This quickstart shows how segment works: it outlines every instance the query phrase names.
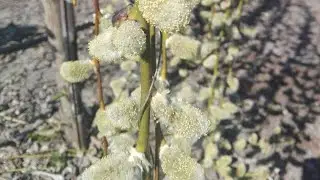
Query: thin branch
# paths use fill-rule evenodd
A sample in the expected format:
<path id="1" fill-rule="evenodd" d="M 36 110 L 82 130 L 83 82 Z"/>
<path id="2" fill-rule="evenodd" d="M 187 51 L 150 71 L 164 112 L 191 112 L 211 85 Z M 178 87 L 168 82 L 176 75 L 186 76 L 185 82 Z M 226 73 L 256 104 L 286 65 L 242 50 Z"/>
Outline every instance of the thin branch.
<path id="1" fill-rule="evenodd" d="M 108 148 L 108 142 L 106 136 L 103 136 L 102 139 L 102 144 L 104 155 L 105 156 L 107 156 Z"/>
<path id="2" fill-rule="evenodd" d="M 162 80 L 166 81 L 167 79 L 167 60 L 166 45 L 166 41 L 168 36 L 166 32 L 161 32 L 161 41 L 160 45 L 161 55 L 162 62 L 161 75 Z"/>
<path id="3" fill-rule="evenodd" d="M 142 118 L 143 114 L 143 113 L 145 110 L 147 106 L 147 104 L 151 97 L 153 87 L 160 70 L 160 58 L 158 58 L 157 66 L 153 76 L 152 79 L 152 80 L 148 93 L 147 97 L 144 102 L 142 106 L 141 105 L 141 109 L 138 118 L 139 116 L 138 121 L 139 122 L 140 122 Z"/>
<path id="4" fill-rule="evenodd" d="M 95 66 L 95 71 L 97 78 L 97 89 L 99 104 L 99 106 L 101 110 L 105 110 L 105 105 L 103 95 L 103 91 L 101 75 L 100 68 L 100 64 L 98 59 L 96 58 L 95 57 L 92 61 Z"/>
<path id="5" fill-rule="evenodd" d="M 93 60 L 92 61 L 95 66 L 95 71 L 97 78 L 97 86 L 99 105 L 100 109 L 105 110 L 105 105 L 103 96 L 102 79 L 101 81 L 100 65 L 99 61 L 97 58 L 93 58 Z M 95 16 L 94 31 L 96 37 L 99 33 L 99 20 L 101 15 L 100 11 L 99 2 L 98 0 L 93 0 L 93 4 L 95 9 Z"/>
<path id="6" fill-rule="evenodd" d="M 155 149 L 155 153 L 154 168 L 154 173 L 153 180 L 159 180 L 159 178 L 160 172 L 159 174 L 160 168 L 160 158 L 159 156 L 161 144 L 163 137 L 162 130 L 161 132 L 160 122 L 156 122 L 155 131 L 155 140 L 156 142 L 155 147 L 156 145 Z"/>
<path id="7" fill-rule="evenodd" d="M 101 14 L 100 10 L 99 1 L 97 0 L 93 0 L 93 3 L 95 11 L 95 26 L 94 31 L 95 29 L 95 35 L 98 35 L 99 33 L 99 26 Z"/>
<path id="8" fill-rule="evenodd" d="M 95 71 L 97 78 L 97 90 L 98 94 L 99 106 L 101 110 L 105 110 L 105 105 L 103 95 L 103 90 L 101 77 L 100 66 L 99 60 L 97 58 L 93 58 L 93 60 L 92 61 L 95 66 Z M 96 37 L 99 33 L 99 26 L 101 14 L 98 0 L 93 0 L 93 3 L 95 11 L 95 16 L 94 31 Z M 108 151 L 108 142 L 106 136 L 103 136 L 102 140 L 103 151 L 105 156 L 107 155 Z"/>

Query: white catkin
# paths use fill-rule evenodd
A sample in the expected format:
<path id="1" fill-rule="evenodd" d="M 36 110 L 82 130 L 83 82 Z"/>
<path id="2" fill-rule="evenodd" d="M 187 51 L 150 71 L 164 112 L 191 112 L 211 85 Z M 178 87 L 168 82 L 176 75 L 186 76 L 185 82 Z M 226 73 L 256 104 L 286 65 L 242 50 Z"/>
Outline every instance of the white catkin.
<path id="1" fill-rule="evenodd" d="M 168 38 L 166 42 L 167 46 L 171 50 L 172 54 L 179 58 L 189 60 L 193 60 L 197 58 L 199 54 L 200 50 L 200 42 L 187 36 L 185 36 L 178 34 L 174 34 Z"/>
<path id="2" fill-rule="evenodd" d="M 138 165 L 133 163 L 128 160 L 129 156 L 130 155 L 125 155 L 121 153 L 115 153 L 113 154 L 108 154 L 108 156 L 104 157 L 96 162 L 88 168 L 81 174 L 80 179 L 81 180 L 138 180 L 142 178 L 142 173 L 140 169 L 139 170 Z"/>
<path id="3" fill-rule="evenodd" d="M 113 27 L 109 27 L 109 28 L 97 36 L 92 40 L 89 42 L 88 46 L 89 54 L 93 57 L 97 58 L 101 61 L 112 63 L 117 61 L 121 59 L 121 55 L 117 50 L 113 44 L 112 41 L 112 39 L 117 29 Z"/>
<path id="4" fill-rule="evenodd" d="M 140 27 L 139 23 L 138 23 L 134 21 L 124 21 L 117 30 L 113 38 L 113 43 L 116 48 L 122 55 L 123 56 L 130 59 L 131 57 L 135 57 L 140 55 L 145 51 L 146 47 L 146 36 L 142 29 Z"/>
<path id="5" fill-rule="evenodd" d="M 170 180 L 204 180 L 204 171 L 200 164 L 197 163 L 195 159 L 191 158 L 188 154 L 185 153 L 176 146 L 171 146 L 165 145 L 161 147 L 160 152 L 160 158 L 162 166 L 163 172 L 168 176 Z"/>
<path id="6" fill-rule="evenodd" d="M 197 0 L 151 0 L 153 1 L 147 0 L 139 0 L 139 9 L 142 13 L 143 17 L 150 23 L 154 25 L 163 31 L 168 32 L 174 32 L 178 31 L 183 28 L 189 23 L 191 11 L 198 2 Z"/>
<path id="7" fill-rule="evenodd" d="M 82 61 L 78 60 L 76 61 L 71 61 L 65 62 L 61 65 L 60 70 L 60 74 L 63 78 L 69 82 L 73 83 L 80 82 L 90 77 L 90 70 L 93 70 L 92 63 L 91 65 L 90 61 Z"/>
<path id="8" fill-rule="evenodd" d="M 209 130 L 210 125 L 210 121 L 208 119 L 199 109 L 194 107 L 187 103 L 185 103 L 181 101 L 178 101 L 173 104 L 174 112 L 174 114 L 171 119 L 170 124 L 173 130 L 173 132 L 172 132 L 176 137 L 181 138 L 189 139 L 192 144 L 202 136 L 206 134 Z"/>

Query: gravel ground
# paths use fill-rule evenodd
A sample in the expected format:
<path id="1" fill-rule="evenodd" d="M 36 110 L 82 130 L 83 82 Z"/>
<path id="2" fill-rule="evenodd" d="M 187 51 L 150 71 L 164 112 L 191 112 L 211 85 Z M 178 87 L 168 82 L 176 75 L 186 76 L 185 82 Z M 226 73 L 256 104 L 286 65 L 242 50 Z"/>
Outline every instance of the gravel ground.
<path id="1" fill-rule="evenodd" d="M 244 114 L 244 118 L 248 118 L 262 125 L 260 131 L 261 137 L 271 137 L 273 131 L 277 126 L 281 126 L 283 132 L 288 136 L 292 136 L 296 143 L 292 146 L 276 152 L 267 160 L 277 167 L 280 167 L 283 178 L 287 180 L 304 179 L 320 179 L 319 168 L 320 146 L 319 142 L 320 138 L 320 80 L 320 46 L 319 42 L 320 34 L 320 11 L 316 7 L 320 5 L 318 0 L 304 2 L 306 1 L 293 0 L 281 1 L 272 0 L 257 4 L 255 8 L 248 10 L 247 15 L 244 20 L 257 26 L 260 31 L 256 39 L 248 42 L 245 46 L 250 49 L 248 56 L 236 65 L 237 75 L 241 80 L 240 96 L 242 100 L 246 99 L 255 102 L 256 108 L 254 111 Z"/>
<path id="2" fill-rule="evenodd" d="M 245 42 L 242 48 L 245 56 L 234 65 L 237 76 L 242 83 L 238 94 L 241 100 L 254 102 L 254 109 L 249 111 L 243 110 L 241 118 L 245 128 L 247 118 L 258 126 L 260 136 L 269 137 L 276 126 L 280 124 L 286 135 L 292 137 L 296 143 L 292 146 L 274 153 L 271 157 L 265 160 L 279 168 L 283 179 L 290 180 L 307 179 L 316 180 L 320 179 L 320 173 L 315 169 L 320 169 L 320 45 L 320 13 L 318 0 L 256 0 L 245 8 L 244 22 L 256 26 L 259 31 L 257 38 Z M 0 0 L 0 170 L 0 179 L 70 179 L 80 172 L 100 155 L 99 142 L 93 135 L 91 138 L 90 151 L 85 155 L 68 151 L 68 144 L 62 137 L 61 127 L 63 123 L 54 115 L 60 105 L 54 98 L 58 92 L 56 88 L 55 79 L 57 68 L 54 61 L 55 57 L 46 39 L 43 16 L 43 10 L 39 0 L 30 0 L 26 1 L 16 0 Z M 91 1 L 79 1 L 81 5 L 77 6 L 77 25 L 79 26 L 91 21 L 92 17 Z M 92 28 L 83 28 L 78 32 L 79 54 L 79 59 L 89 59 L 86 49 L 88 40 L 92 37 Z M 83 95 L 85 103 L 89 107 L 96 105 L 94 77 L 85 84 Z M 111 92 L 108 86 L 111 79 L 120 74 L 112 69 L 118 67 L 103 67 L 105 92 Z M 16 49 L 8 52 L 8 48 L 27 42 L 36 38 L 33 46 Z M 112 93 L 106 93 L 105 97 L 109 102 L 112 97 Z M 193 71 L 194 75 L 200 71 Z"/>

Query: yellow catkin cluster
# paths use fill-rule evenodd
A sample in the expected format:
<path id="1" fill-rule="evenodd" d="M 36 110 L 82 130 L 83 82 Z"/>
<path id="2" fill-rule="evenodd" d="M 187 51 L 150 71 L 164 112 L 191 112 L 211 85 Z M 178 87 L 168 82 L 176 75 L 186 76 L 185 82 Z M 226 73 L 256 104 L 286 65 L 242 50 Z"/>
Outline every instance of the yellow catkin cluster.
<path id="1" fill-rule="evenodd" d="M 143 16 L 148 22 L 157 27 L 161 30 L 167 32 L 173 32 L 178 31 L 183 28 L 188 24 L 190 20 L 190 16 L 191 12 L 195 5 L 200 2 L 197 0 L 151 0 L 139 0 L 138 3 L 139 10 L 141 11 Z"/>
<path id="2" fill-rule="evenodd" d="M 80 82 L 88 78 L 89 78 L 90 72 L 93 68 L 91 63 L 89 62 L 91 61 L 83 61 L 77 60 L 79 61 L 71 61 L 65 62 L 61 65 L 60 70 L 60 74 L 63 78 L 69 82 L 74 83 Z"/>
<path id="3" fill-rule="evenodd" d="M 170 146 L 166 145 L 162 147 L 161 146 L 160 155 L 160 159 L 162 163 L 162 168 L 164 172 L 169 178 L 171 180 L 196 180 L 194 179 L 200 180 L 204 179 L 203 170 L 201 166 L 197 163 L 195 159 L 192 158 L 187 154 L 178 148 L 178 147 L 174 146 L 168 147 Z"/>
<path id="4" fill-rule="evenodd" d="M 90 41 L 88 45 L 89 53 L 92 57 L 95 57 L 102 61 L 110 63 L 118 61 L 124 57 L 129 59 L 141 55 L 145 51 L 146 45 L 146 37 L 143 31 L 138 23 L 134 21 L 124 21 L 118 28 L 110 27 L 97 36 L 91 41 Z"/>

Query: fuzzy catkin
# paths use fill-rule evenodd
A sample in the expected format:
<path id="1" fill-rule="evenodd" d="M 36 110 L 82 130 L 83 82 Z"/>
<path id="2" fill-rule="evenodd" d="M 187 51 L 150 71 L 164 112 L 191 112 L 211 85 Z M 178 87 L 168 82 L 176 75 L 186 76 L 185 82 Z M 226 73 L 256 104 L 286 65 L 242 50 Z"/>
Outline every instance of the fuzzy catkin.
<path id="1" fill-rule="evenodd" d="M 97 58 L 101 61 L 107 62 L 110 63 L 114 62 L 120 59 L 121 59 L 121 55 L 117 50 L 113 44 L 112 41 L 112 39 L 117 29 L 113 27 L 109 27 L 109 28 L 97 36 L 92 40 L 89 42 L 88 46 L 89 54 L 93 57 Z"/>
<path id="2" fill-rule="evenodd" d="M 95 116 L 94 121 L 97 126 L 98 129 L 100 133 L 104 134 L 102 135 L 106 135 L 108 134 L 110 130 L 109 127 L 109 123 L 110 123 L 107 119 L 107 115 L 105 110 L 100 109 L 96 112 Z M 114 132 L 113 132 L 109 134 L 114 134 Z"/>
<path id="3" fill-rule="evenodd" d="M 146 48 L 146 36 L 142 29 L 140 27 L 139 23 L 138 23 L 134 21 L 124 21 L 117 30 L 113 38 L 113 43 L 119 53 L 128 58 L 129 58 L 141 55 L 145 50 Z"/>
<path id="4" fill-rule="evenodd" d="M 116 156 L 109 154 L 111 155 L 106 156 L 96 162 L 83 172 L 81 176 L 81 180 L 113 180 L 113 178 L 118 178 L 121 172 L 121 162 L 125 161 L 125 157 L 121 156 Z"/>
<path id="5" fill-rule="evenodd" d="M 168 48 L 170 48 L 171 51 L 173 55 L 182 59 L 191 60 L 196 59 L 199 54 L 200 46 L 200 42 L 197 40 L 193 39 L 189 37 L 178 34 L 174 34 L 167 39 L 166 44 Z"/>
<path id="6" fill-rule="evenodd" d="M 107 110 L 98 110 L 96 114 L 95 121 L 99 130 L 101 134 L 107 136 L 107 137 L 116 135 L 119 131 L 127 131 L 136 132 L 138 128 L 138 124 L 137 120 L 139 108 L 138 104 L 132 99 L 130 98 L 126 98 L 128 99 L 122 99 L 108 106 Z"/>
<path id="7" fill-rule="evenodd" d="M 151 107 L 155 117 L 161 119 L 161 121 L 165 121 L 165 124 L 168 124 L 168 120 L 169 120 L 173 113 L 173 112 L 169 105 L 168 101 L 165 96 L 157 92 L 152 98 L 151 103 Z"/>
<path id="8" fill-rule="evenodd" d="M 142 12 L 142 15 L 148 22 L 157 27 L 161 30 L 167 32 L 174 32 L 178 31 L 183 28 L 189 23 L 190 19 L 190 15 L 193 8 L 200 1 L 196 0 L 151 0 L 153 1 L 147 0 L 139 0 L 138 3 L 139 10 Z"/>
<path id="9" fill-rule="evenodd" d="M 146 36 L 140 26 L 137 22 L 128 20 L 122 23 L 119 28 L 110 27 L 97 36 L 92 40 L 88 43 L 89 54 L 93 57 L 95 57 L 104 62 L 113 63 L 124 58 L 130 59 L 134 59 L 140 55 L 145 51 L 146 47 Z"/>
<path id="10" fill-rule="evenodd" d="M 169 103 L 165 96 L 158 92 L 152 99 L 151 103 L 151 107 L 154 113 L 154 116 L 159 120 L 162 125 L 166 127 L 164 131 L 169 134 L 172 134 L 174 138 L 183 139 L 187 141 L 192 144 L 202 136 L 206 134 L 209 130 L 210 122 L 206 116 L 197 108 L 194 107 L 187 103 L 180 101 L 182 100 L 177 100 L 173 103 Z"/>
<path id="11" fill-rule="evenodd" d="M 91 61 L 83 61 L 77 60 L 79 61 L 71 61 L 65 62 L 61 65 L 60 70 L 60 74 L 63 78 L 69 82 L 73 83 L 80 82 L 88 78 L 89 78 L 90 72 L 93 68 L 91 63 L 89 62 Z"/>
<path id="12" fill-rule="evenodd" d="M 170 122 L 170 126 L 172 127 L 174 136 L 186 139 L 193 143 L 197 140 L 202 136 L 206 134 L 209 130 L 210 123 L 206 116 L 197 108 L 194 107 L 189 104 L 179 101 L 177 101 L 177 102 L 173 104 L 174 111 L 174 115 L 171 117 Z"/>
<path id="13" fill-rule="evenodd" d="M 171 180 L 204 180 L 204 172 L 202 167 L 197 163 L 195 159 L 192 158 L 187 154 L 178 148 L 179 147 L 174 146 L 168 147 L 170 146 L 166 145 L 162 147 L 161 146 L 160 155 L 160 159 L 162 163 L 162 167 L 164 172 L 169 178 Z"/>
<path id="14" fill-rule="evenodd" d="M 139 106 L 132 99 L 128 98 L 124 99 L 122 99 L 109 106 L 108 107 L 106 111 L 106 116 L 111 122 L 112 127 L 119 130 L 130 130 L 128 129 L 134 130 L 138 129 L 138 124 L 137 119 L 139 110 Z"/>
<path id="15" fill-rule="evenodd" d="M 128 155 L 113 153 L 99 160 L 92 165 L 83 172 L 80 177 L 80 180 L 137 180 L 141 179 L 141 175 L 142 175 L 141 171 L 135 166 L 138 166 L 128 161 L 129 155 Z"/>
<path id="16" fill-rule="evenodd" d="M 121 154 L 122 153 L 126 155 L 129 155 L 130 153 L 130 149 L 133 148 L 134 145 L 136 140 L 135 139 L 131 134 L 127 133 L 123 133 L 116 135 L 109 138 L 109 147 L 108 147 L 112 154 L 113 153 L 117 153 Z"/>

